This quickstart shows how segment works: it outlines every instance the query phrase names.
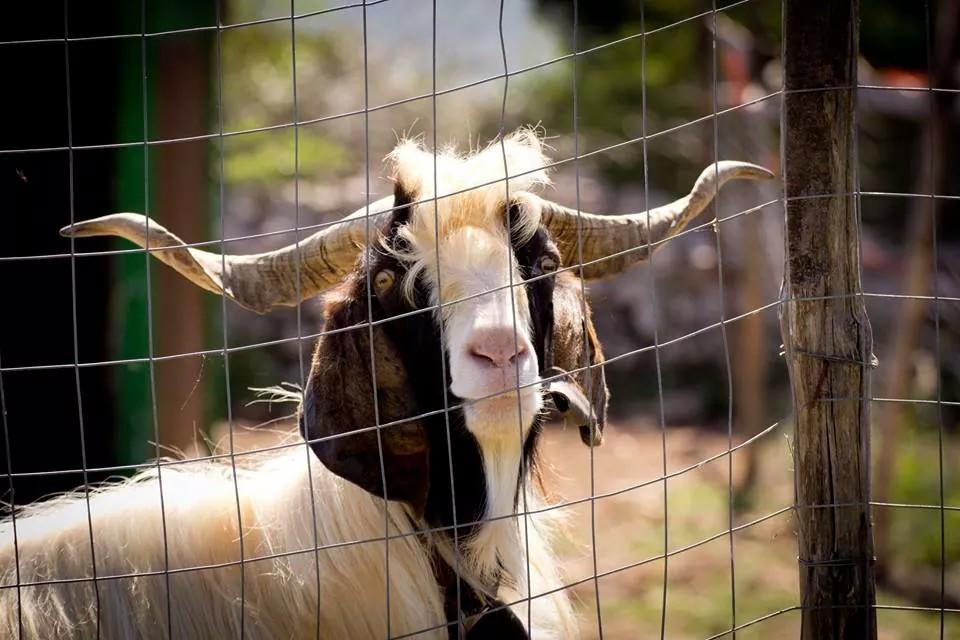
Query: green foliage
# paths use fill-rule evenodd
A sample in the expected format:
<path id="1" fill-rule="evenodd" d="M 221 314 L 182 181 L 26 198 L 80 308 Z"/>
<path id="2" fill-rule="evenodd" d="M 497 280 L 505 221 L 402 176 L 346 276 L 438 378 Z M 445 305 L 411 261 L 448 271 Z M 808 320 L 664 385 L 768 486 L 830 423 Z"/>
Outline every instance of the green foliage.
<path id="1" fill-rule="evenodd" d="M 935 505 L 939 503 L 940 481 L 940 470 L 938 460 L 938 440 L 936 430 L 928 428 L 920 429 L 913 426 L 902 440 L 896 463 L 891 500 L 896 503 L 923 505 Z M 935 509 L 915 509 L 899 508 L 894 511 L 892 523 L 893 546 L 897 551 L 900 560 L 908 564 L 921 565 L 936 568 L 940 567 L 941 528 L 940 513 Z M 950 452 L 954 449 L 952 440 L 945 442 L 944 489 L 944 502 L 948 505 L 960 505 L 960 483 L 953 480 L 954 472 L 948 461 L 954 459 Z M 948 569 L 959 562 L 955 550 L 952 558 L 948 548 L 946 563 Z M 950 512 L 947 524 L 959 525 L 955 512 Z"/>
<path id="2" fill-rule="evenodd" d="M 641 112 L 643 101 L 643 41 L 635 38 L 610 47 L 597 50 L 583 56 L 579 62 L 577 95 L 581 149 L 587 151 L 640 136 L 644 133 Z M 675 33 L 648 38 L 646 45 L 646 87 L 647 111 L 646 132 L 650 133 L 699 116 L 692 105 L 697 101 L 697 83 L 689 71 L 698 67 L 698 31 L 694 28 L 678 28 Z M 565 77 L 555 77 L 546 80 L 533 91 L 541 98 L 538 105 L 545 119 L 557 122 L 573 122 L 573 84 Z M 604 154 L 598 161 L 605 178 L 615 183 L 634 181 L 642 162 L 642 145 L 633 145 L 616 155 Z M 639 23 L 626 22 L 608 36 L 613 40 L 639 32 Z"/>
<path id="3" fill-rule="evenodd" d="M 247 28 L 226 32 L 223 42 L 223 96 L 224 126 L 227 131 L 247 130 L 274 127 L 305 119 L 302 113 L 308 105 L 311 110 L 331 113 L 337 110 L 326 90 L 331 82 L 351 73 L 347 60 L 348 44 L 335 34 L 310 32 L 297 35 L 297 105 L 300 110 L 294 110 L 293 59 L 289 26 L 272 24 L 259 28 Z M 227 183 L 267 189 L 293 180 L 297 169 L 301 175 L 325 175 L 348 168 L 351 160 L 346 142 L 307 126 L 301 126 L 296 147 L 292 127 L 230 137 L 226 144 L 224 168 Z"/>
<path id="4" fill-rule="evenodd" d="M 711 48 L 713 18 L 709 16 L 688 19 L 710 9 L 710 4 L 692 0 L 654 0 L 644 3 L 628 2 L 580 3 L 578 13 L 580 51 L 577 93 L 581 152 L 636 139 L 709 115 L 713 109 L 713 56 Z M 779 2 L 753 1 L 749 12 L 736 9 L 720 12 L 718 19 L 736 25 L 745 24 L 757 50 L 776 50 L 779 43 Z M 698 166 L 713 157 L 712 136 L 695 126 L 696 136 L 683 131 L 663 142 L 647 145 L 651 163 L 661 159 L 675 164 Z M 574 94 L 571 80 L 559 74 L 545 78 L 532 90 L 544 98 L 537 104 L 545 121 L 573 122 Z M 631 144 L 595 159 L 602 178 L 614 186 L 635 183 L 643 162 L 643 144 Z M 558 0 L 538 0 L 561 31 L 572 28 L 572 5 Z M 668 184 L 669 176 L 661 176 L 657 182 L 664 187 L 682 187 L 691 176 L 677 176 L 677 185 Z M 719 107 L 724 108 L 724 98 L 718 93 Z M 642 116 L 646 104 L 646 121 Z M 646 30 L 646 38 L 638 36 Z"/>
<path id="5" fill-rule="evenodd" d="M 777 0 L 752 0 L 746 3 L 718 2 L 716 20 L 709 12 L 714 3 L 697 0 L 613 0 L 578 4 L 578 47 L 580 51 L 578 86 L 580 149 L 586 151 L 639 138 L 709 115 L 713 110 L 713 33 L 715 22 L 720 31 L 717 53 L 719 81 L 717 100 L 720 109 L 727 107 L 722 56 L 732 47 L 744 45 L 749 51 L 750 76 L 756 81 L 763 76 L 763 65 L 780 57 L 781 2 Z M 924 3 L 889 0 L 866 0 L 862 4 L 861 51 L 872 66 L 925 69 Z M 683 133 L 669 136 L 669 140 L 647 146 L 651 164 L 665 159 L 671 167 L 700 164 L 713 158 L 712 137 L 709 122 L 686 141 Z M 537 109 L 544 121 L 573 122 L 573 90 L 569 74 L 544 74 L 532 89 L 542 98 Z M 602 177 L 613 186 L 634 183 L 642 165 L 642 144 L 633 144 L 595 159 Z M 573 4 L 566 0 L 536 0 L 545 15 L 567 39 L 573 34 Z M 646 128 L 642 121 L 644 73 L 646 88 Z M 646 69 L 643 65 L 644 39 L 636 36 L 646 30 Z M 683 187 L 684 176 L 675 186 L 658 179 L 659 185 Z M 780 87 L 770 85 L 763 90 L 771 93 Z M 605 45 L 627 37 L 631 39 L 609 46 Z M 776 83 L 775 75 L 763 80 Z M 721 132 L 730 126 L 721 123 Z"/>
<path id="6" fill-rule="evenodd" d="M 314 136 L 308 137 L 301 135 L 296 154 L 291 140 L 286 137 L 271 136 L 264 138 L 249 137 L 236 146 L 225 159 L 224 170 L 227 183 L 267 186 L 279 178 L 293 180 L 298 169 L 301 174 L 320 174 L 325 171 L 335 171 L 345 169 L 349 163 L 345 147 L 338 143 L 327 138 Z M 295 154 L 299 160 L 299 167 L 295 166 Z"/>

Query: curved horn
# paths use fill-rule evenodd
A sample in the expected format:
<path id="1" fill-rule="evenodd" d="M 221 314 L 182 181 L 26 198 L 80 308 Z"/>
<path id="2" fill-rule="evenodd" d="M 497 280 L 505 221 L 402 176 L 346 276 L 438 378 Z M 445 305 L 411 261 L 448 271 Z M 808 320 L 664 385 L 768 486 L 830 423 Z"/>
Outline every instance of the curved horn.
<path id="1" fill-rule="evenodd" d="M 650 210 L 631 214 L 612 216 L 581 212 L 544 200 L 541 221 L 549 230 L 562 255 L 563 265 L 573 265 L 581 263 L 581 253 L 578 249 L 578 225 L 579 220 L 584 278 L 597 278 L 618 273 L 647 257 L 650 250 L 655 250 L 657 243 L 676 234 L 708 206 L 721 186 L 731 179 L 768 179 L 774 177 L 773 173 L 757 165 L 733 161 L 721 161 L 706 168 L 700 175 L 689 194 L 669 204 Z"/>
<path id="2" fill-rule="evenodd" d="M 247 255 L 221 255 L 186 246 L 182 240 L 161 225 L 140 214 L 122 213 L 109 215 L 65 226 L 60 232 L 65 237 L 118 236 L 149 249 L 154 256 L 203 289 L 227 296 L 242 306 L 258 313 L 265 313 L 275 306 L 294 306 L 303 300 L 317 295 L 338 284 L 354 263 L 360 248 L 367 243 L 367 207 L 363 207 L 340 221 L 324 228 L 299 242 L 269 252 Z M 369 204 L 370 216 L 393 207 L 393 195 Z M 370 219 L 369 226 L 371 236 L 378 231 L 377 219 Z M 298 296 L 297 271 L 300 275 Z"/>

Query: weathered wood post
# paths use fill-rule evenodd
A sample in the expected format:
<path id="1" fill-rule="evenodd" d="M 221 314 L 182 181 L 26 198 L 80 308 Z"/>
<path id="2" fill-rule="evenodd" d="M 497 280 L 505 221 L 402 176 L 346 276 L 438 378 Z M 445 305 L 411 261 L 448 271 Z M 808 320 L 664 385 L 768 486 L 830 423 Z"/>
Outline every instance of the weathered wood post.
<path id="1" fill-rule="evenodd" d="M 786 257 L 781 324 L 796 413 L 796 488 L 803 640 L 870 640 L 876 638 L 875 591 L 870 513 L 869 440 L 869 407 L 872 334 L 861 295 L 859 222 L 855 189 L 856 161 L 854 122 L 858 48 L 858 0 L 784 0 L 784 93 L 782 107 L 783 173 L 786 202 Z"/>

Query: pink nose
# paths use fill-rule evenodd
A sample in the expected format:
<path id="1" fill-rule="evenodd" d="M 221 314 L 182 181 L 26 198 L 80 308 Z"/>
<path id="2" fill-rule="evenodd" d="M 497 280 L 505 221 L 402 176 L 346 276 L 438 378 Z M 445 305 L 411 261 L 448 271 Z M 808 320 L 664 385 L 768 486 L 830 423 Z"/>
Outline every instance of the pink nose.
<path id="1" fill-rule="evenodd" d="M 468 349 L 469 354 L 486 366 L 503 367 L 515 365 L 516 359 L 524 357 L 527 352 L 524 338 L 516 333 L 512 327 L 478 329 L 474 333 Z"/>

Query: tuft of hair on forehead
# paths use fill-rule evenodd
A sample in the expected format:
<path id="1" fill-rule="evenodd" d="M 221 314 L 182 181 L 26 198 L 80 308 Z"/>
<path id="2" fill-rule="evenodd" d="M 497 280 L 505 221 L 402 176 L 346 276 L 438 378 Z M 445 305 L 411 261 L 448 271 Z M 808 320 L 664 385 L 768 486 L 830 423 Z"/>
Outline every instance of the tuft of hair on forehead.
<path id="1" fill-rule="evenodd" d="M 420 139 L 402 139 L 387 158 L 393 179 L 399 188 L 419 204 L 413 205 L 409 223 L 397 232 L 405 242 L 402 249 L 393 253 L 410 264 L 410 273 L 414 274 L 431 261 L 427 254 L 435 251 L 436 241 L 441 241 L 454 231 L 467 227 L 475 227 L 499 235 L 506 230 L 507 201 L 521 203 L 519 214 L 511 219 L 512 231 L 519 240 L 523 241 L 533 236 L 540 223 L 540 209 L 523 195 L 551 184 L 546 167 L 550 162 L 544 151 L 544 144 L 538 132 L 531 128 L 522 128 L 500 139 L 493 140 L 485 148 L 465 154 L 458 153 L 454 147 L 446 147 L 435 154 L 426 149 Z M 416 275 L 410 275 L 407 284 L 411 286 Z"/>
<path id="2" fill-rule="evenodd" d="M 491 204 L 504 203 L 506 195 L 505 174 L 509 179 L 510 191 L 524 191 L 551 184 L 545 166 L 549 161 L 543 151 L 544 145 L 538 133 L 533 128 L 522 128 L 501 139 L 494 139 L 483 149 L 465 154 L 459 154 L 454 146 L 447 146 L 435 154 L 424 148 L 422 137 L 402 139 L 387 157 L 393 179 L 411 195 L 416 194 L 419 199 L 431 198 L 436 194 L 439 198 L 454 197 L 489 198 Z M 436 158 L 436 193 L 434 189 L 434 158 Z"/>

